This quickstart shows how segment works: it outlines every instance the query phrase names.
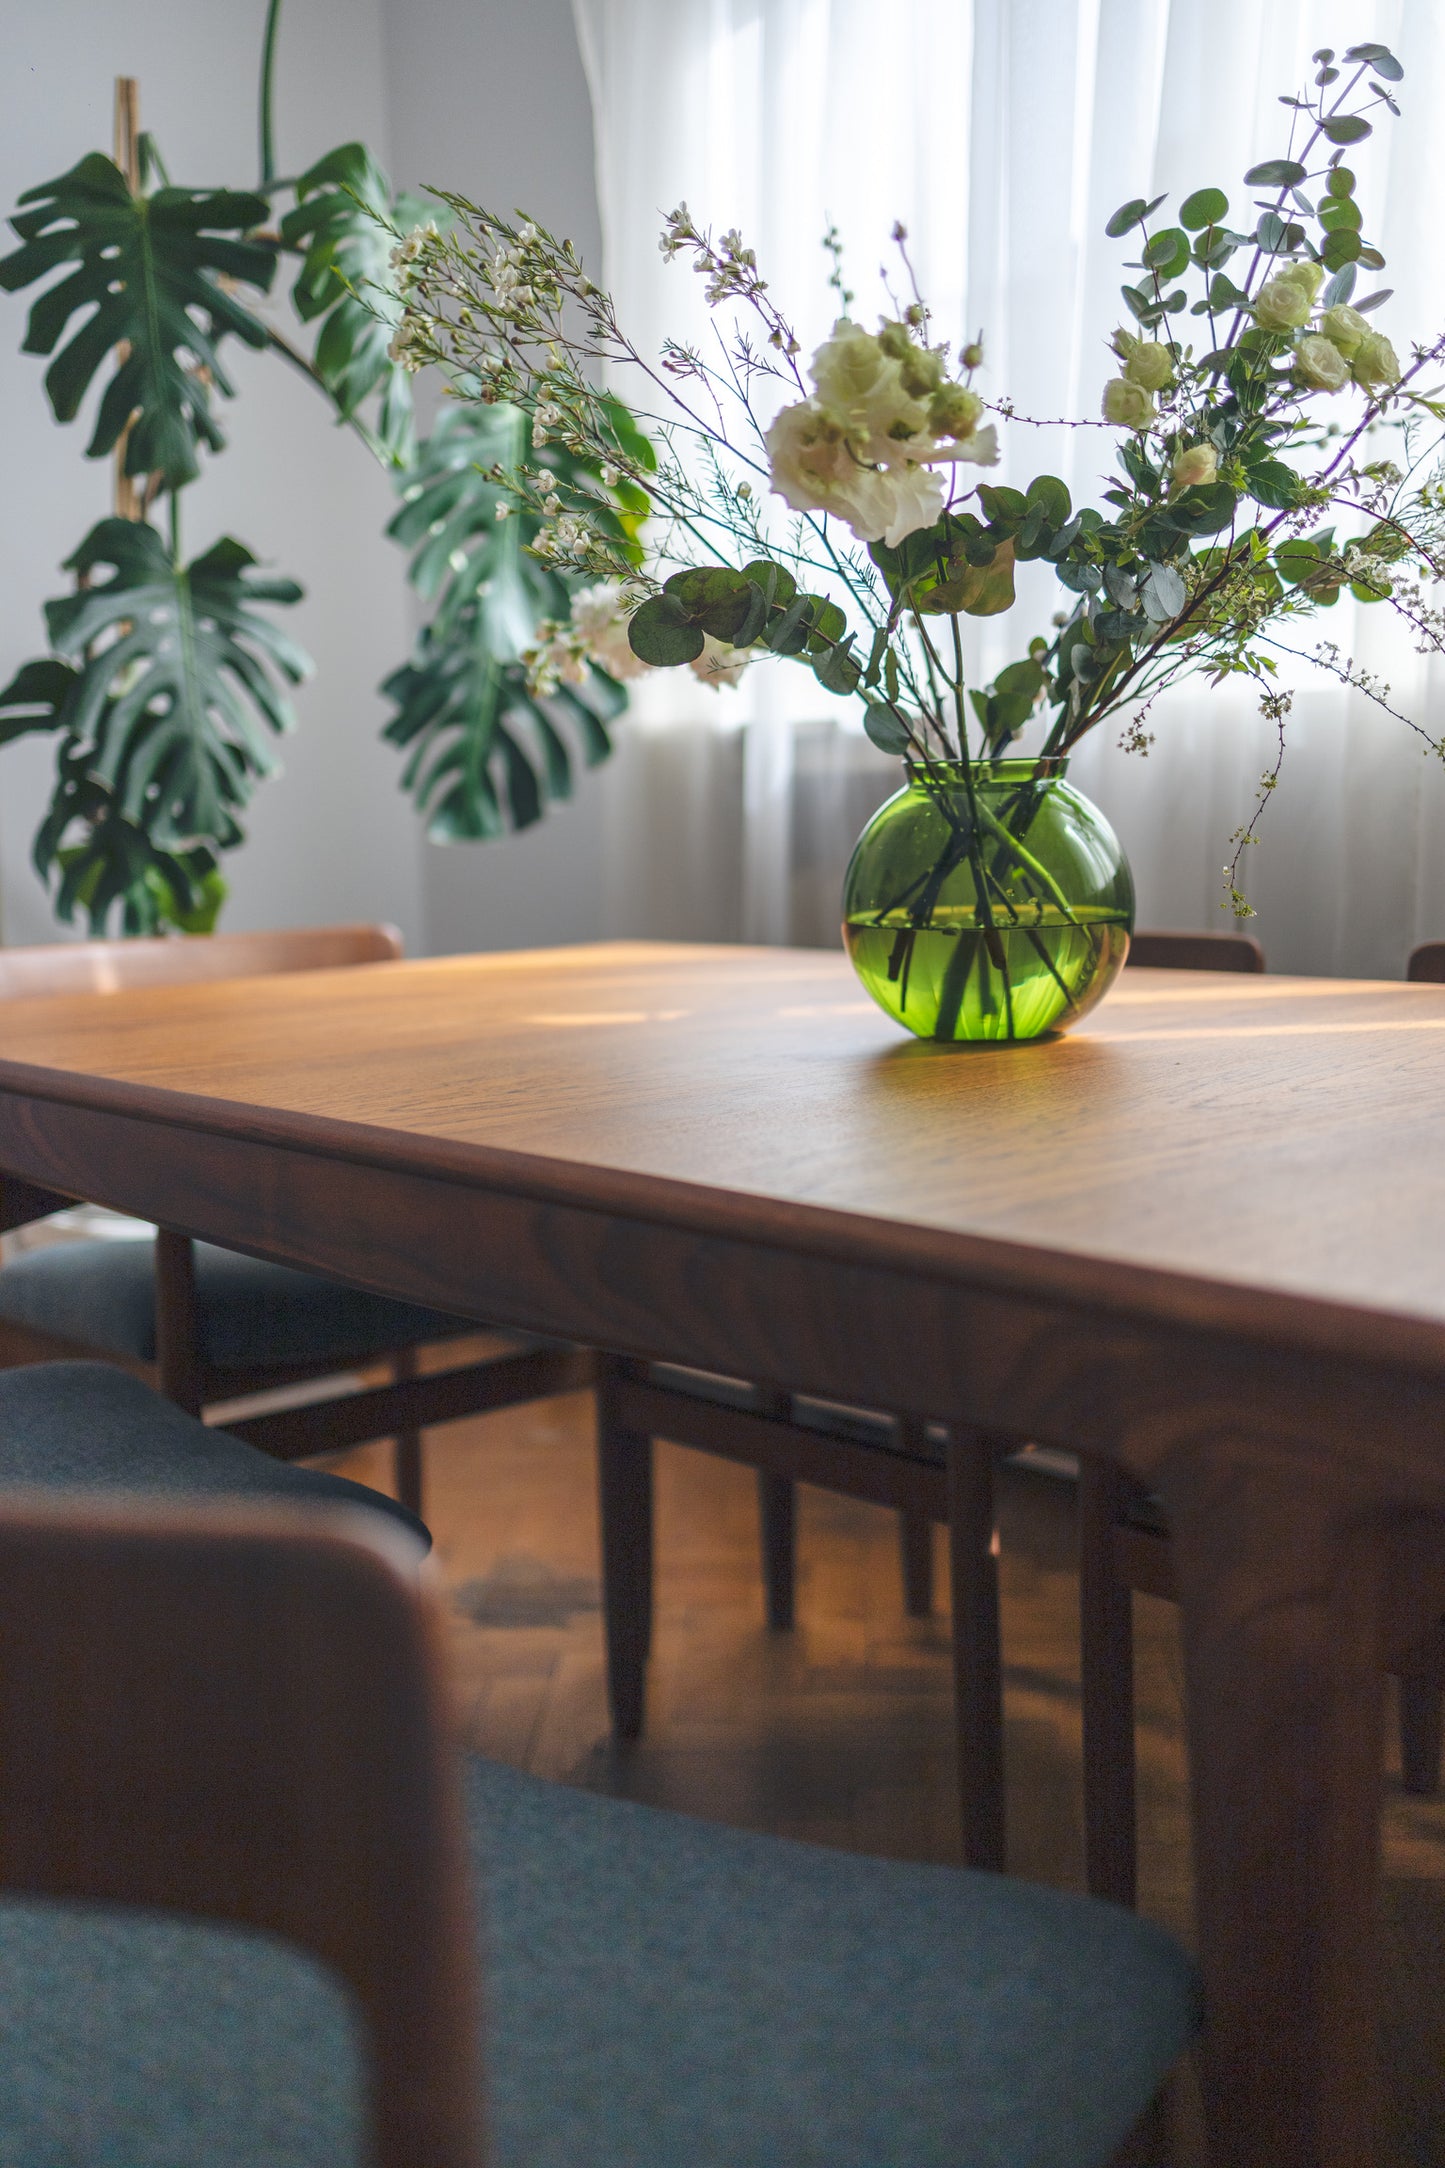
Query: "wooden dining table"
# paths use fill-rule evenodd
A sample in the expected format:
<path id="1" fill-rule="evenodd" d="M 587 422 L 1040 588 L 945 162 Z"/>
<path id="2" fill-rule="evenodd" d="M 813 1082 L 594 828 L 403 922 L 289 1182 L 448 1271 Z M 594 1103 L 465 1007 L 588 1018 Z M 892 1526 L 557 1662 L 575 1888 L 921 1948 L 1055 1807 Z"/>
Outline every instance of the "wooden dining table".
<path id="1" fill-rule="evenodd" d="M 1117 1463 L 1160 1495 L 1173 1530 L 1186 1657 L 1207 2115 L 1219 2168 L 1361 2168 L 1379 2156 L 1376 1939 L 1383 1658 L 1445 1612 L 1445 989 L 1399 984 L 1131 971 L 1077 1031 L 1033 1047 L 948 1048 L 901 1039 L 832 953 L 630 943 L 412 962 L 128 993 L 7 1002 L 0 1020 L 0 1169 L 9 1224 L 78 1196 L 182 1231 L 469 1317 L 948 1423 L 953 1430 L 956 1586 L 988 1590 L 991 1448 L 1001 1435 L 1039 1440 Z M 965 1749 L 996 1777 L 1001 1738 L 986 1602 L 976 1597 L 975 1673 L 961 1704 Z M 969 1855 L 991 1861 L 997 1835 L 973 1828 Z"/>

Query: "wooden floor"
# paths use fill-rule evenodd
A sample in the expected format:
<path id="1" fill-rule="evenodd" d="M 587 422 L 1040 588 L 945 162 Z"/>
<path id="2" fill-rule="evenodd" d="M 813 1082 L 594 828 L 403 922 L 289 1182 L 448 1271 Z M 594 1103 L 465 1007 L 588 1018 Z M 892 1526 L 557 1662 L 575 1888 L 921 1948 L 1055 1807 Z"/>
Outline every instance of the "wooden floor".
<path id="1" fill-rule="evenodd" d="M 798 1628 L 771 1636 L 763 1623 L 753 1477 L 745 1470 L 670 1445 L 658 1448 L 658 1607 L 647 1738 L 621 1753 L 608 1740 L 602 1668 L 591 1401 L 580 1395 L 449 1427 L 428 1441 L 427 1508 L 453 1620 L 460 1726 L 474 1748 L 549 1777 L 823 1843 L 930 1861 L 956 1858 L 946 1617 L 913 1623 L 903 1615 L 893 1517 L 813 1490 L 801 1493 Z M 1076 1589 L 1070 1488 L 1047 1476 L 1019 1474 L 1006 1484 L 1001 1517 L 1011 1867 L 1044 1883 L 1082 1886 Z M 1404 1796 L 1391 1769 L 1386 1825 L 1387 2046 L 1397 2168 L 1439 2168 L 1445 2161 L 1445 1805 Z M 1143 1909 L 1188 1937 L 1191 1910 L 1179 1650 L 1172 1607 L 1137 1598 Z M 386 1451 L 373 1447 L 332 1464 L 384 1483 Z M 940 1535 L 940 1610 L 946 1603 Z M 1183 2139 L 1179 2168 L 1195 2150 Z"/>

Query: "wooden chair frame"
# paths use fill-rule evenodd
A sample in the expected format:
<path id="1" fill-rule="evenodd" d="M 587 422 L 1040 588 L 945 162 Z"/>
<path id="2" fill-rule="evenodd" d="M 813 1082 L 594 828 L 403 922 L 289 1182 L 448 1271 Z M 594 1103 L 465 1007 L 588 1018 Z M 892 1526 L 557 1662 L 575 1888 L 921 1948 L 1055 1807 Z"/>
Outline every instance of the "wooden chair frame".
<path id="1" fill-rule="evenodd" d="M 434 1603 L 419 1594 L 413 1548 L 369 1513 L 120 1505 L 9 1499 L 0 1518 L 0 1885 L 14 1893 L 165 1910 L 261 1928 L 313 1952 L 353 1988 L 364 2020 L 372 2144 L 366 2156 L 382 2168 L 482 2168 L 477 2042 L 478 1997 L 458 1775 L 451 1745 L 444 1633 Z"/>

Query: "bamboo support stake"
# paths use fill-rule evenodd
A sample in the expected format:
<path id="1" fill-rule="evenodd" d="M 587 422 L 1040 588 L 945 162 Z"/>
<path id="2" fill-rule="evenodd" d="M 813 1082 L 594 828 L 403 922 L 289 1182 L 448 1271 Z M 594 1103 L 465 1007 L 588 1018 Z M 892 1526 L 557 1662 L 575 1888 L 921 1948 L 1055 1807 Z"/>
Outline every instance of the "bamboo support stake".
<path id="1" fill-rule="evenodd" d="M 140 187 L 139 128 L 139 87 L 137 79 L 119 76 L 115 81 L 114 126 L 114 160 L 134 194 Z M 113 501 L 115 516 L 135 521 L 144 516 L 135 478 L 124 470 L 130 430 L 128 423 L 115 447 Z M 117 349 L 118 361 L 123 364 L 129 354 L 129 342 L 122 342 Z"/>

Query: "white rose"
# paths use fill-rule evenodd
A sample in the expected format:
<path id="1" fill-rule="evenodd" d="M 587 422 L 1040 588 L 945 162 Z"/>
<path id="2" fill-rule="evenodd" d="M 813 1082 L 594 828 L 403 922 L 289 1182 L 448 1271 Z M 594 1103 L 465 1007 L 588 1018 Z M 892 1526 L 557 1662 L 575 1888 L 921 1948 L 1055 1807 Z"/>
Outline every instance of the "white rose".
<path id="1" fill-rule="evenodd" d="M 1155 417 L 1154 398 L 1144 387 L 1122 377 L 1110 381 L 1105 385 L 1102 402 L 1102 412 L 1105 422 L 1135 430 L 1145 430 Z"/>
<path id="2" fill-rule="evenodd" d="M 1177 454 L 1172 465 L 1173 493 L 1192 487 L 1213 483 L 1217 480 L 1217 452 L 1212 442 L 1189 447 Z"/>
<path id="3" fill-rule="evenodd" d="M 1349 379 L 1349 364 L 1340 349 L 1326 336 L 1311 334 L 1301 339 L 1296 349 L 1295 359 L 1297 370 L 1309 385 L 1330 392 L 1339 391 Z"/>
<path id="4" fill-rule="evenodd" d="M 1367 318 L 1357 310 L 1345 304 L 1338 304 L 1322 312 L 1318 331 L 1333 344 L 1347 360 L 1352 359 L 1362 340 L 1370 334 L 1371 328 Z"/>
<path id="5" fill-rule="evenodd" d="M 1359 385 L 1368 389 L 1397 382 L 1401 374 L 1401 366 L 1392 344 L 1383 334 L 1368 331 L 1357 348 L 1351 363 L 1351 372 Z"/>
<path id="6" fill-rule="evenodd" d="M 1150 341 L 1135 341 L 1124 363 L 1123 375 L 1130 382 L 1150 393 L 1160 391 L 1172 382 L 1174 373 L 1173 357 L 1168 347 L 1162 343 Z"/>
<path id="7" fill-rule="evenodd" d="M 1318 273 L 1319 266 L 1297 264 L 1279 273 L 1262 286 L 1255 300 L 1254 309 L 1257 323 L 1266 330 L 1281 331 L 1298 329 L 1308 321 L 1319 282 L 1318 275 L 1312 281 L 1303 274 Z"/>

